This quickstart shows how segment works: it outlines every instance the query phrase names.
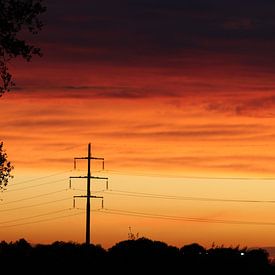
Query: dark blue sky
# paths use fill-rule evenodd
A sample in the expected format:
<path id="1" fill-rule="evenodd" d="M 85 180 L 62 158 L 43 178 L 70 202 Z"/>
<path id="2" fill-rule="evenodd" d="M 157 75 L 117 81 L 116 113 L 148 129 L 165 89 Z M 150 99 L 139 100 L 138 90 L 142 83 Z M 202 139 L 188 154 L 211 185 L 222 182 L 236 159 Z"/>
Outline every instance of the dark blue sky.
<path id="1" fill-rule="evenodd" d="M 147 58 L 166 64 L 168 57 L 175 57 L 179 54 L 183 55 L 202 54 L 203 56 L 217 54 L 229 54 L 239 58 L 240 62 L 248 62 L 250 66 L 257 65 L 273 67 L 273 63 L 269 60 L 274 58 L 275 26 L 275 2 L 267 0 L 237 1 L 222 1 L 206 0 L 202 1 L 172 0 L 127 0 L 115 1 L 111 0 L 71 1 L 49 1 L 45 2 L 48 8 L 45 18 L 46 26 L 43 35 L 43 42 L 56 44 L 58 53 L 60 48 L 67 47 L 79 48 L 84 50 L 79 52 L 78 59 L 117 63 L 145 62 Z M 98 48 L 101 52 L 94 55 L 84 53 L 85 49 Z M 60 50 L 59 58 L 66 58 Z"/>

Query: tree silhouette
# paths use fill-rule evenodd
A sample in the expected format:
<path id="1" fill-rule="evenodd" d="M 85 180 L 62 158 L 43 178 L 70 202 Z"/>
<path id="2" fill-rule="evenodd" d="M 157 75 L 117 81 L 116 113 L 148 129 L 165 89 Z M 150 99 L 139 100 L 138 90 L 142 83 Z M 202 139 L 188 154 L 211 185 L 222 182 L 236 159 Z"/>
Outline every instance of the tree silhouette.
<path id="1" fill-rule="evenodd" d="M 42 4 L 42 0 L 0 0 L 0 97 L 11 88 L 15 84 L 12 80 L 12 76 L 8 68 L 8 63 L 14 58 L 21 56 L 25 60 L 29 62 L 34 55 L 42 56 L 41 49 L 27 42 L 21 38 L 22 34 L 25 38 L 30 33 L 34 35 L 40 31 L 43 25 L 41 20 L 39 19 L 39 15 L 43 13 L 46 9 Z M 3 148 L 3 141 L 0 144 L 0 190 L 3 190 L 8 183 L 8 179 L 12 177 L 10 173 L 13 168 L 11 164 L 7 159 L 7 155 Z"/>
<path id="2" fill-rule="evenodd" d="M 9 91 L 14 84 L 11 73 L 9 72 L 8 65 L 9 61 L 14 58 L 20 56 L 27 61 L 30 61 L 33 55 L 41 56 L 41 49 L 33 45 L 28 43 L 20 37 L 23 33 L 24 37 L 27 31 L 32 34 L 37 34 L 43 25 L 38 16 L 47 9 L 42 5 L 42 0 L 0 0 L 0 73 L 1 77 L 0 92 L 0 98 L 4 92 Z"/>
<path id="3" fill-rule="evenodd" d="M 134 240 L 128 240 L 122 241 L 107 250 L 98 245 L 89 245 L 70 242 L 57 241 L 51 244 L 43 244 L 31 245 L 24 239 L 8 243 L 4 241 L 0 242 L 1 274 L 39 274 L 44 275 L 53 274 L 80 274 L 85 273 L 107 275 L 114 274 L 127 275 L 131 274 L 136 275 L 144 274 L 171 275 L 186 274 L 199 275 L 203 274 L 220 275 L 275 275 L 275 267 L 269 263 L 267 251 L 260 249 L 246 250 L 246 249 L 219 247 L 212 248 L 208 250 L 197 244 L 193 244 L 187 245 L 180 249 L 170 246 L 163 242 L 143 238 Z"/>
<path id="4" fill-rule="evenodd" d="M 0 190 L 5 190 L 3 189 L 7 186 L 8 182 L 9 179 L 12 178 L 11 172 L 13 168 L 13 167 L 9 161 L 8 162 L 8 158 L 7 154 L 3 148 L 3 142 L 0 142 Z"/>

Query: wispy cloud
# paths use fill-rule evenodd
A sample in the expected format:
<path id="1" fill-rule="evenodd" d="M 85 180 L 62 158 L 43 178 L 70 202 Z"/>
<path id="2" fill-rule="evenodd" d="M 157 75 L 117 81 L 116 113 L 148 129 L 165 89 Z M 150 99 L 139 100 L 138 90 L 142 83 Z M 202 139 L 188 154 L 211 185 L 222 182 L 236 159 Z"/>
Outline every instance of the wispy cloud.
<path id="1" fill-rule="evenodd" d="M 207 103 L 206 110 L 210 111 L 210 112 L 234 114 L 238 116 L 243 116 L 266 117 L 275 117 L 274 106 L 275 108 L 275 92 L 271 91 L 273 92 L 269 92 L 269 95 L 262 95 L 262 93 L 253 93 L 250 97 L 249 94 L 244 97 L 242 96 L 238 98 L 233 98 L 226 100 L 220 100 L 210 102 L 212 103 Z"/>

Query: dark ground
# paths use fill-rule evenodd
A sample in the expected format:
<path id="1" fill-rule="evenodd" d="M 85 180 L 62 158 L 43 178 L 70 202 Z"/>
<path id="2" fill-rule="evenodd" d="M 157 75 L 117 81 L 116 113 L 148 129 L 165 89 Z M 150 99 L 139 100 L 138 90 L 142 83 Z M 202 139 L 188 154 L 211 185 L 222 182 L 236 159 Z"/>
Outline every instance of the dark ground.
<path id="1" fill-rule="evenodd" d="M 170 246 L 163 242 L 150 240 L 145 238 L 141 238 L 136 240 L 127 240 L 118 243 L 111 248 L 107 250 L 98 245 L 97 246 L 58 241 L 48 245 L 42 245 L 40 244 L 33 246 L 23 239 L 12 243 L 0 242 L 0 272 L 3 274 L 112 274 L 140 274 L 144 275 L 151 274 L 188 274 L 193 275 L 200 274 L 223 275 L 236 275 L 241 274 L 258 275 L 275 274 L 275 267 L 270 262 L 268 258 L 268 253 L 262 249 L 244 249 L 228 247 L 214 247 L 206 249 L 198 244 L 194 244 L 186 245 L 181 248 Z"/>

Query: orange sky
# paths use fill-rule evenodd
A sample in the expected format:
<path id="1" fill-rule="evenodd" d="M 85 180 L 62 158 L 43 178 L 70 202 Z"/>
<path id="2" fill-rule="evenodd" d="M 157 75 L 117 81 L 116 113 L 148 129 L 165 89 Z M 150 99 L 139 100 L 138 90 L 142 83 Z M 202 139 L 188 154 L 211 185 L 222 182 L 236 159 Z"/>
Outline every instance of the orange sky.
<path id="1" fill-rule="evenodd" d="M 275 190 L 274 147 L 275 128 L 274 109 L 275 103 L 273 51 L 275 42 L 268 35 L 271 21 L 257 21 L 257 8 L 252 5 L 250 14 L 244 16 L 241 12 L 244 6 L 240 4 L 240 13 L 232 17 L 220 16 L 213 24 L 210 9 L 203 12 L 194 7 L 187 11 L 170 6 L 163 11 L 161 5 L 147 18 L 148 7 L 144 3 L 128 13 L 115 7 L 106 10 L 98 1 L 87 1 L 74 12 L 73 1 L 64 10 L 56 8 L 59 4 L 49 3 L 46 25 L 37 44 L 43 48 L 44 56 L 27 64 L 18 59 L 9 65 L 16 81 L 15 89 L 1 98 L 1 124 L 0 137 L 15 168 L 7 191 L 1 193 L 0 239 L 13 240 L 23 237 L 33 243 L 41 242 L 46 243 L 58 240 L 83 242 L 85 235 L 85 201 L 80 199 L 76 202 L 78 209 L 72 209 L 72 196 L 85 194 L 85 181 L 73 180 L 73 189 L 67 190 L 70 176 L 86 174 L 86 164 L 81 162 L 77 171 L 73 171 L 73 158 L 87 155 L 87 143 L 92 142 L 93 155 L 106 158 L 106 171 L 102 171 L 99 164 L 91 165 L 96 176 L 109 176 L 109 191 L 105 191 L 105 182 L 92 182 L 94 194 L 104 197 L 105 210 L 97 211 L 101 206 L 101 200 L 92 201 L 92 229 L 92 242 L 108 247 L 119 241 L 127 238 L 129 225 L 134 233 L 180 246 L 187 243 L 196 242 L 209 247 L 212 243 L 229 245 L 254 246 L 275 246 L 275 224 L 273 204 Z M 97 2 L 93 11 L 99 11 L 96 15 L 86 15 L 87 7 Z M 193 26 L 185 29 L 183 22 Z M 174 0 L 173 4 L 184 5 Z"/>
<path id="2" fill-rule="evenodd" d="M 85 214 L 79 213 L 85 209 L 85 202 L 78 199 L 77 204 L 82 210 L 66 210 L 72 207 L 72 196 L 85 194 L 85 182 L 80 180 L 73 181 L 73 190 L 67 190 L 69 176 L 86 174 L 85 162 L 79 165 L 80 171 L 70 171 L 73 167 L 73 157 L 86 155 L 88 142 L 92 142 L 93 154 L 106 157 L 106 171 L 94 175 L 110 176 L 109 186 L 112 190 L 184 197 L 273 201 L 274 180 L 261 180 L 195 179 L 183 177 L 249 177 L 253 178 L 274 177 L 273 161 L 274 157 L 274 119 L 268 114 L 272 111 L 269 105 L 263 110 L 252 104 L 242 105 L 241 96 L 237 103 L 243 107 L 242 113 L 236 113 L 235 99 L 226 95 L 217 99 L 210 93 L 180 97 L 140 98 L 94 98 L 85 96 L 89 89 L 77 92 L 82 96 L 64 96 L 61 90 L 53 89 L 49 92 L 33 88 L 31 92 L 12 92 L 1 98 L 2 122 L 2 139 L 15 168 L 14 172 L 15 178 L 11 181 L 7 192 L 2 193 L 3 207 L 1 235 L 3 239 L 12 240 L 24 237 L 33 242 L 51 242 L 57 239 L 84 242 Z M 105 189 L 105 182 L 97 182 L 93 185 L 97 195 L 103 195 L 105 208 L 131 211 L 126 213 L 96 212 L 92 214 L 92 241 L 108 247 L 120 240 L 127 238 L 128 227 L 142 236 L 158 239 L 180 246 L 186 243 L 197 242 L 210 247 L 213 241 L 218 244 L 251 246 L 275 244 L 273 232 L 275 225 L 220 224 L 212 223 L 213 219 L 229 221 L 239 221 L 273 223 L 273 203 L 214 202 L 180 199 L 137 197 L 130 193 L 99 192 Z M 184 220 L 134 216 L 132 212 L 184 217 Z M 261 94 L 255 92 L 250 98 L 244 97 L 247 102 L 255 102 Z M 185 221 L 186 218 L 210 219 L 210 222 Z M 92 201 L 93 209 L 101 208 L 101 201 Z M 23 182 L 26 180 L 38 178 L 45 175 L 46 179 Z M 95 164 L 94 171 L 101 170 L 100 164 Z M 63 174 L 47 178 L 48 174 L 63 173 Z M 38 223 L 31 223 L 48 218 L 51 220 Z M 170 83 L 178 89 L 179 83 Z M 59 218 L 71 214 L 77 216 Z M 52 213 L 64 209 L 64 212 Z M 23 218 L 37 215 L 30 219 Z M 28 207 L 42 203 L 40 206 Z M 12 202 L 20 199 L 24 201 Z M 27 199 L 34 196 L 38 198 Z M 224 106 L 224 111 L 219 105 Z"/>

